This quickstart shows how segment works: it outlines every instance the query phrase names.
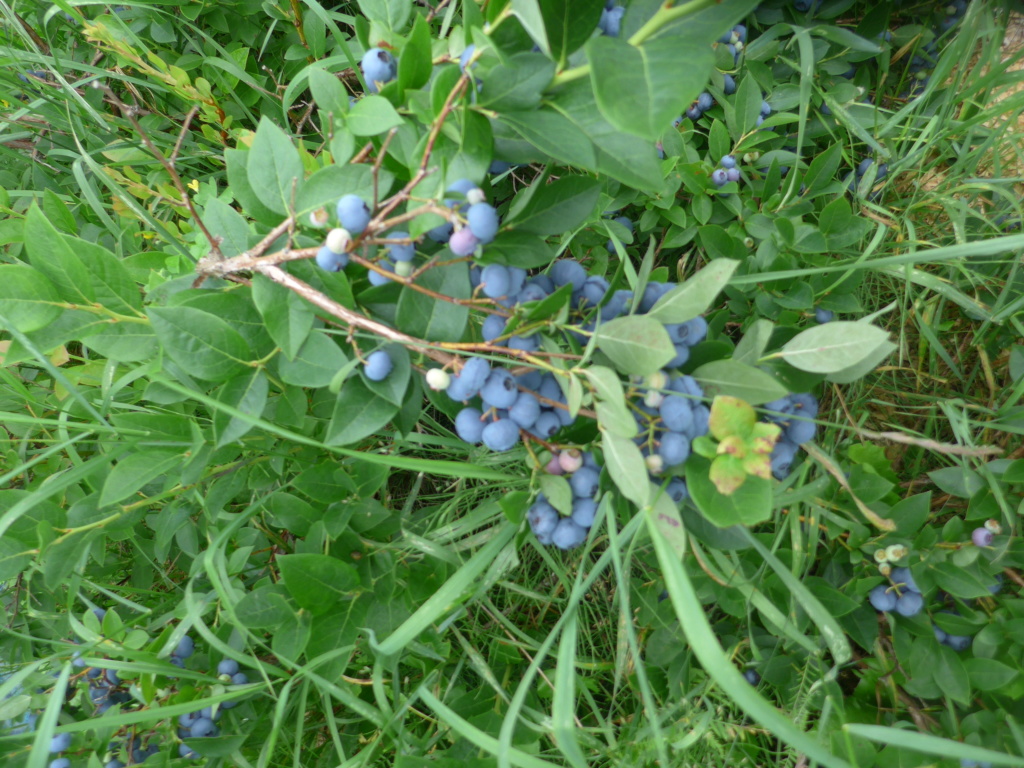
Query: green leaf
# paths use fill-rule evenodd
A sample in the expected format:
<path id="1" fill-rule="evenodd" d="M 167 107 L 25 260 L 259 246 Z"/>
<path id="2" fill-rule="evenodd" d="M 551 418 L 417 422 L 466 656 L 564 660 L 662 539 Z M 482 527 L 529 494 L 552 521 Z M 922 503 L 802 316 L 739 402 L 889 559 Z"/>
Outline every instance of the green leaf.
<path id="1" fill-rule="evenodd" d="M 542 238 L 526 232 L 512 231 L 501 231 L 496 239 L 486 247 L 486 256 L 498 263 L 528 269 L 546 266 L 556 259 L 555 250 Z"/>
<path id="2" fill-rule="evenodd" d="M 763 100 L 760 87 L 754 77 L 748 75 L 740 80 L 735 97 L 734 124 L 730 125 L 731 132 L 734 138 L 737 138 L 753 129 L 760 114 Z"/>
<path id="3" fill-rule="evenodd" d="M 842 729 L 854 736 L 900 748 L 944 758 L 991 762 L 996 765 L 1024 767 L 1024 758 L 1019 757 L 908 729 L 864 724 L 844 724 Z"/>
<path id="4" fill-rule="evenodd" d="M 312 306 L 303 297 L 260 274 L 255 274 L 252 283 L 252 294 L 254 303 L 264 319 L 268 333 L 289 360 L 294 360 L 300 348 L 309 336 L 314 324 L 315 316 Z"/>
<path id="5" fill-rule="evenodd" d="M 599 325 L 595 333 L 597 347 L 609 357 L 618 370 L 626 374 L 644 376 L 660 369 L 675 356 L 676 352 L 671 340 L 663 324 L 648 316 L 634 315 L 614 319 L 606 323 Z"/>
<path id="6" fill-rule="evenodd" d="M 971 685 L 979 690 L 987 692 L 998 692 L 1013 683 L 1019 676 L 1020 672 L 999 661 L 992 659 L 979 658 L 975 657 L 964 660 L 964 666 L 967 672 Z"/>
<path id="7" fill-rule="evenodd" d="M 399 58 L 397 75 L 400 88 L 405 89 L 419 89 L 429 81 L 432 70 L 430 27 L 423 16 L 417 14 L 410 34 Z"/>
<path id="8" fill-rule="evenodd" d="M 495 66 L 484 76 L 479 101 L 480 106 L 501 112 L 533 109 L 539 105 L 545 88 L 550 84 L 555 72 L 555 63 L 542 54 L 530 52 L 520 52 L 509 57 L 507 61 Z"/>
<path id="9" fill-rule="evenodd" d="M 432 341 L 459 341 L 465 333 L 469 314 L 469 307 L 432 297 L 403 285 L 397 304 L 395 319 L 397 327 L 407 334 Z M 429 269 L 417 278 L 419 284 L 443 296 L 458 299 L 468 299 L 471 295 L 468 268 L 464 262 Z"/>
<path id="10" fill-rule="evenodd" d="M 326 387 L 342 367 L 347 364 L 348 358 L 338 345 L 329 335 L 321 331 L 313 331 L 306 340 L 292 361 L 282 358 L 277 359 L 279 374 L 284 382 L 294 386 L 311 387 Z"/>
<path id="11" fill-rule="evenodd" d="M 760 405 L 780 398 L 788 394 L 787 388 L 768 373 L 758 368 L 731 359 L 713 361 L 700 366 L 692 374 L 698 380 L 708 396 L 727 395 L 739 398 L 752 405 Z"/>
<path id="12" fill-rule="evenodd" d="M 805 330 L 786 343 L 777 355 L 796 368 L 813 373 L 834 373 L 847 369 L 868 358 L 880 347 L 888 341 L 888 333 L 880 328 L 866 323 L 850 321 L 835 321 Z"/>
<path id="13" fill-rule="evenodd" d="M 412 11 L 412 0 L 358 0 L 358 4 L 362 13 L 367 19 L 380 25 L 390 32 L 400 32 L 406 24 Z"/>
<path id="14" fill-rule="evenodd" d="M 256 629 L 271 628 L 295 621 L 295 612 L 288 603 L 285 588 L 281 585 L 268 585 L 256 589 L 244 595 L 234 607 L 235 615 L 242 626 Z"/>
<path id="15" fill-rule="evenodd" d="M 360 579 L 357 571 L 350 565 L 330 556 L 319 554 L 292 554 L 278 556 L 276 560 L 286 589 L 299 606 L 315 615 L 324 613 L 340 600 L 351 597 L 351 592 L 360 586 Z"/>
<path id="16" fill-rule="evenodd" d="M 33 203 L 29 208 L 24 221 L 24 242 L 30 264 L 48 278 L 56 289 L 59 296 L 69 302 L 92 304 L 96 299 L 88 271 L 73 247 L 74 238 L 66 238 L 52 225 L 38 206 Z"/>
<path id="17" fill-rule="evenodd" d="M 62 308 L 56 305 L 60 298 L 52 283 L 41 273 L 26 265 L 14 264 L 1 264 L 0 269 L 0 323 L 22 332 L 31 332 L 44 328 L 62 314 Z"/>
<path id="18" fill-rule="evenodd" d="M 374 433 L 386 425 L 397 412 L 398 406 L 368 388 L 360 377 L 354 377 L 347 380 L 339 393 L 331 420 L 328 426 L 324 441 L 327 445 L 346 445 L 362 439 Z"/>
<path id="19" fill-rule="evenodd" d="M 734 271 L 739 265 L 739 261 L 721 258 L 713 260 L 683 284 L 678 286 L 659 298 L 647 316 L 666 324 L 682 323 L 701 315 L 710 307 L 727 284 Z"/>
<path id="20" fill-rule="evenodd" d="M 151 307 L 146 310 L 158 339 L 170 357 L 189 374 L 208 381 L 223 381 L 250 370 L 247 363 L 251 355 L 249 346 L 242 336 L 223 319 L 200 309 L 184 306 L 170 307 Z M 95 337 L 91 337 L 90 342 L 95 341 Z"/>
<path id="21" fill-rule="evenodd" d="M 348 113 L 347 124 L 350 131 L 356 136 L 376 136 L 384 133 L 402 124 L 402 119 L 390 102 L 385 97 L 377 95 L 368 95 L 359 100 Z"/>
<path id="22" fill-rule="evenodd" d="M 751 325 L 737 344 L 731 359 L 749 365 L 754 365 L 763 355 L 768 345 L 775 326 L 770 320 L 762 319 L 757 319 Z"/>
<path id="23" fill-rule="evenodd" d="M 530 186 L 518 194 L 510 206 L 506 223 L 519 231 L 540 235 L 560 234 L 573 229 L 588 219 L 596 207 L 601 191 L 602 185 L 600 181 L 590 177 L 569 175 L 547 184 Z"/>
<path id="24" fill-rule="evenodd" d="M 249 177 L 248 165 L 250 150 L 232 149 L 226 149 L 224 153 L 226 167 L 227 181 L 233 196 L 241 205 L 245 213 L 257 221 L 270 226 L 280 222 L 281 216 L 277 211 L 265 205 L 257 194 Z"/>
<path id="25" fill-rule="evenodd" d="M 651 496 L 651 486 L 648 476 L 648 470 L 640 450 L 631 439 L 622 437 L 606 431 L 602 435 L 602 445 L 606 467 L 613 481 L 625 497 L 640 507 L 648 506 Z"/>
<path id="26" fill-rule="evenodd" d="M 291 210 L 293 200 L 301 187 L 304 176 L 302 163 L 298 151 L 287 134 L 265 116 L 260 121 L 247 158 L 247 177 L 253 191 L 262 204 L 275 213 L 285 215 Z"/>
<path id="27" fill-rule="evenodd" d="M 974 574 L 950 562 L 936 562 L 931 571 L 937 585 L 942 589 L 954 596 L 965 600 L 975 598 L 987 597 L 991 595 L 988 588 L 991 583 L 983 581 Z"/>
<path id="28" fill-rule="evenodd" d="M 212 235 L 221 239 L 219 247 L 223 256 L 230 257 L 238 255 L 246 251 L 249 246 L 250 227 L 247 221 L 232 207 L 218 198 L 212 198 L 207 204 L 203 213 L 203 220 Z"/>
<path id="29" fill-rule="evenodd" d="M 142 306 L 140 289 L 121 260 L 105 247 L 73 238 L 65 237 L 65 242 L 77 251 L 79 257 L 90 274 L 95 301 L 111 311 L 128 316 L 138 316 Z"/>
<path id="30" fill-rule="evenodd" d="M 658 140 L 672 122 L 699 94 L 707 80 L 715 61 L 709 45 L 693 45 L 688 34 L 664 34 L 635 47 L 621 37 L 593 36 L 586 45 L 594 94 L 602 115 L 617 129 L 654 142 Z"/>
<path id="31" fill-rule="evenodd" d="M 183 461 L 181 453 L 177 451 L 155 450 L 144 450 L 129 455 L 117 463 L 106 477 L 99 498 L 99 506 L 103 507 L 118 503 L 134 494 L 150 482 L 168 473 Z"/>
<path id="32" fill-rule="evenodd" d="M 772 490 L 771 481 L 749 475 L 744 483 L 730 495 L 721 494 L 710 478 L 710 462 L 705 458 L 693 455 L 686 461 L 686 481 L 691 498 L 704 516 L 712 523 L 723 528 L 738 524 L 751 525 L 770 519 L 772 510 Z"/>
<path id="33" fill-rule="evenodd" d="M 318 170 L 307 179 L 296 198 L 296 215 L 301 216 L 325 206 L 333 216 L 337 201 L 344 194 L 355 194 L 368 203 L 373 202 L 374 192 L 373 168 L 364 164 L 344 164 L 327 166 Z M 394 176 L 385 169 L 379 169 L 378 174 L 378 195 L 386 194 L 393 181 Z"/>
<path id="34" fill-rule="evenodd" d="M 266 405 L 269 387 L 267 378 L 262 370 L 253 370 L 252 372 L 235 377 L 229 380 L 222 386 L 217 398 L 254 420 L 261 416 Z M 254 426 L 253 421 L 239 416 L 231 416 L 221 410 L 214 415 L 214 426 L 218 448 L 235 441 L 247 434 Z"/>
<path id="35" fill-rule="evenodd" d="M 349 110 L 349 95 L 338 76 L 318 66 L 308 68 L 308 80 L 310 91 L 324 121 L 329 113 L 333 113 L 335 119 L 342 118 Z"/>
<path id="36" fill-rule="evenodd" d="M 559 512 L 565 516 L 571 516 L 573 496 L 569 482 L 565 477 L 544 473 L 539 478 L 540 489 L 547 501 Z"/>

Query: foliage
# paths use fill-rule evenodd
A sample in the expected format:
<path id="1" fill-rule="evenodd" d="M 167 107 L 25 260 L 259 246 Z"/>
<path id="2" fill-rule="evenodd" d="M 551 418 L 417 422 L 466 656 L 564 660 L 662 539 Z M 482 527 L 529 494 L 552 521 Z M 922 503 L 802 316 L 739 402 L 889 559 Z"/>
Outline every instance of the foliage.
<path id="1" fill-rule="evenodd" d="M 408 0 L 278 4 L 235 1 L 117 5 L 4 4 L 0 300 L 2 483 L 0 487 L 0 724 L 4 765 L 39 767 L 59 752 L 73 764 L 364 765 L 920 765 L 923 758 L 1023 766 L 1020 513 L 1024 472 L 1019 443 L 1023 372 L 1020 202 L 1012 183 L 1023 94 L 993 100 L 1021 79 L 999 57 L 1007 14 L 991 1 L 933 9 L 928 3 L 632 1 L 621 11 L 597 0 L 413 3 Z M 545 548 L 533 512 L 544 504 L 551 521 L 579 520 L 580 547 Z M 535 400 L 528 425 L 499 397 L 507 380 Z M 666 436 L 686 435 L 671 461 Z"/>

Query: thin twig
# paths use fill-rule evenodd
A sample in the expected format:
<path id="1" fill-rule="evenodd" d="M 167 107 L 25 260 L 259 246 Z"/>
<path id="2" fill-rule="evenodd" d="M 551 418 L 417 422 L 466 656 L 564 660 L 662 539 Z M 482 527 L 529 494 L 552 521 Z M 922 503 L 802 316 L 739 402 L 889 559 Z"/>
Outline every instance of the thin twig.
<path id="1" fill-rule="evenodd" d="M 944 454 L 977 457 L 1000 455 L 1004 453 L 1004 449 L 994 446 L 985 446 L 974 448 L 905 435 L 903 433 L 890 431 L 882 432 L 860 429 L 855 429 L 858 435 L 869 439 L 880 440 L 887 440 L 898 443 L 914 446 Z"/>

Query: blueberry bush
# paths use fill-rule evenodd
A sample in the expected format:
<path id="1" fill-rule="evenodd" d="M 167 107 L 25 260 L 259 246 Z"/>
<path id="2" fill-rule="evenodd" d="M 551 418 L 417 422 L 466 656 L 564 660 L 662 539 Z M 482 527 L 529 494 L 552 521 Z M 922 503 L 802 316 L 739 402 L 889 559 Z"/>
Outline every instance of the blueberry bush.
<path id="1" fill-rule="evenodd" d="M 830 766 L 1024 766 L 1024 549 L 1017 534 L 1024 505 L 1024 235 L 1020 234 L 1024 79 L 1009 33 L 1021 18 L 994 0 L 766 0 L 353 0 L 341 3 L 178 0 L 112 5 L 32 1 L 2 5 L 0 203 L 0 755 L 4 768 L 163 766 Z"/>

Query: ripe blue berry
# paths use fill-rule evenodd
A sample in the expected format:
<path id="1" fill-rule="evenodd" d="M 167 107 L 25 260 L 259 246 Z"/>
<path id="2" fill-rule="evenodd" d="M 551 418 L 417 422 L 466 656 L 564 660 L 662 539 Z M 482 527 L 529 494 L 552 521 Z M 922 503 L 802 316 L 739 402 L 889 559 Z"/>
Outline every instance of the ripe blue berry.
<path id="1" fill-rule="evenodd" d="M 508 348 L 528 352 L 533 352 L 539 349 L 540 345 L 540 338 L 538 334 L 532 334 L 527 336 L 523 336 L 515 335 L 509 338 L 508 343 Z"/>
<path id="2" fill-rule="evenodd" d="M 739 182 L 741 178 L 741 174 L 738 168 L 731 168 L 726 171 L 727 180 L 731 182 Z"/>
<path id="3" fill-rule="evenodd" d="M 582 528 L 590 528 L 593 524 L 596 514 L 598 506 L 597 502 L 591 498 L 574 498 L 572 506 L 571 520 Z"/>
<path id="4" fill-rule="evenodd" d="M 217 670 L 218 675 L 233 675 L 239 671 L 239 667 L 238 662 L 232 659 L 224 659 L 218 663 Z"/>
<path id="5" fill-rule="evenodd" d="M 249 683 L 249 679 L 247 675 L 243 672 L 239 672 L 231 676 L 231 681 L 233 685 L 244 685 Z"/>
<path id="6" fill-rule="evenodd" d="M 500 368 L 492 370 L 480 391 L 481 398 L 489 407 L 500 408 L 510 408 L 516 400 L 519 393 L 515 379 L 509 371 Z"/>
<path id="7" fill-rule="evenodd" d="M 533 427 L 540 415 L 541 411 L 539 402 L 535 396 L 527 392 L 520 392 L 515 402 L 508 410 L 509 418 L 521 428 L 526 429 Z"/>
<path id="8" fill-rule="evenodd" d="M 728 169 L 733 169 L 737 167 L 737 162 L 735 156 L 728 154 L 723 156 L 719 161 L 719 165 L 723 168 Z"/>
<path id="9" fill-rule="evenodd" d="M 611 37 L 618 37 L 621 29 L 621 22 L 626 9 L 622 6 L 614 6 L 610 8 L 603 9 L 599 22 L 598 29 L 605 35 Z"/>
<path id="10" fill-rule="evenodd" d="M 730 95 L 736 92 L 736 86 L 735 80 L 730 74 L 725 74 L 723 77 L 723 90 L 726 95 Z"/>
<path id="11" fill-rule="evenodd" d="M 679 395 L 671 394 L 664 398 L 659 408 L 659 414 L 666 429 L 672 432 L 685 433 L 693 426 L 693 413 L 691 404 L 689 400 Z"/>
<path id="12" fill-rule="evenodd" d="M 349 256 L 346 254 L 334 252 L 325 245 L 320 248 L 316 255 L 316 263 L 323 270 L 331 272 L 337 272 L 343 270 L 349 262 Z"/>
<path id="13" fill-rule="evenodd" d="M 459 59 L 460 70 L 464 73 L 475 51 L 475 45 L 470 43 L 464 50 L 460 56 Z"/>
<path id="14" fill-rule="evenodd" d="M 720 187 L 725 185 L 728 181 L 727 170 L 719 168 L 714 171 L 713 172 L 711 177 L 714 184 Z"/>
<path id="15" fill-rule="evenodd" d="M 463 366 L 459 374 L 453 378 L 448 388 L 447 393 L 453 400 L 464 401 L 474 397 L 484 385 L 491 372 L 490 365 L 485 359 L 475 357 L 469 359 Z"/>
<path id="16" fill-rule="evenodd" d="M 503 418 L 486 425 L 482 431 L 481 437 L 484 445 L 492 451 L 499 452 L 510 450 L 520 439 L 519 427 L 511 419 Z"/>
<path id="17" fill-rule="evenodd" d="M 412 261 L 415 256 L 415 245 L 411 242 L 406 244 L 394 243 L 387 244 L 387 248 L 391 259 L 395 262 L 405 262 Z M 409 232 L 395 231 L 388 234 L 388 238 L 397 240 L 410 238 Z"/>
<path id="18" fill-rule="evenodd" d="M 366 51 L 360 63 L 360 67 L 366 80 L 367 90 L 371 93 L 378 93 L 378 84 L 384 84 L 394 79 L 397 73 L 397 64 L 393 56 L 386 50 L 374 47 Z"/>
<path id="19" fill-rule="evenodd" d="M 921 612 L 924 606 L 924 600 L 922 595 L 918 592 L 908 590 L 899 596 L 896 602 L 895 611 L 901 615 L 907 617 L 911 617 Z"/>
<path id="20" fill-rule="evenodd" d="M 984 527 L 980 527 L 973 530 L 972 535 L 972 542 L 979 547 L 988 547 L 992 545 L 994 538 L 993 533 Z"/>
<path id="21" fill-rule="evenodd" d="M 916 584 L 909 568 L 905 567 L 898 567 L 893 569 L 890 575 L 891 580 L 898 588 L 920 593 L 920 590 Z"/>
<path id="22" fill-rule="evenodd" d="M 56 758 L 49 762 L 48 768 L 70 768 L 71 763 L 69 759 L 65 757 Z"/>
<path id="23" fill-rule="evenodd" d="M 562 425 L 561 421 L 553 411 L 548 410 L 541 413 L 531 430 L 531 433 L 543 439 L 549 438 L 558 432 Z"/>
<path id="24" fill-rule="evenodd" d="M 816 425 L 814 422 L 794 419 L 784 431 L 785 439 L 798 445 L 809 441 L 814 437 L 816 430 Z"/>
<path id="25" fill-rule="evenodd" d="M 374 270 L 370 270 L 368 273 L 369 282 L 374 286 L 380 286 L 393 282 L 390 278 Z M 386 259 L 382 259 L 376 264 L 382 269 L 393 274 L 395 270 L 394 264 L 390 261 Z"/>
<path id="26" fill-rule="evenodd" d="M 749 669 L 743 672 L 743 677 L 750 685 L 757 686 L 762 678 L 760 676 L 755 670 Z"/>
<path id="27" fill-rule="evenodd" d="M 507 318 L 497 315 L 489 315 L 484 322 L 482 326 L 482 335 L 485 341 L 491 342 L 502 335 L 507 324 Z"/>
<path id="28" fill-rule="evenodd" d="M 178 749 L 180 757 L 188 759 L 199 759 L 200 755 L 187 745 L 181 742 Z"/>
<path id="29" fill-rule="evenodd" d="M 674 502 L 678 504 L 688 498 L 688 490 L 685 481 L 679 477 L 673 477 L 666 486 L 665 492 Z"/>
<path id="30" fill-rule="evenodd" d="M 552 534 L 552 543 L 557 547 L 564 550 L 572 549 L 582 544 L 586 539 L 588 531 L 569 518 L 562 518 L 558 523 Z"/>
<path id="31" fill-rule="evenodd" d="M 183 728 L 190 728 L 200 716 L 198 711 L 180 715 L 178 719 L 179 726 Z"/>
<path id="32" fill-rule="evenodd" d="M 479 444 L 482 438 L 482 433 L 485 425 L 482 420 L 482 414 L 479 409 L 472 407 L 463 408 L 456 416 L 455 421 L 455 430 L 460 439 L 471 444 Z"/>
<path id="33" fill-rule="evenodd" d="M 815 308 L 815 319 L 817 323 L 822 324 L 830 322 L 834 319 L 834 312 L 820 308 Z"/>
<path id="34" fill-rule="evenodd" d="M 195 721 L 189 730 L 191 738 L 200 738 L 214 735 L 217 728 L 212 720 L 204 717 L 201 717 Z"/>
<path id="35" fill-rule="evenodd" d="M 194 641 L 189 635 L 184 635 L 177 646 L 172 653 L 175 656 L 182 659 L 188 658 L 194 653 Z"/>
<path id="36" fill-rule="evenodd" d="M 972 645 L 973 639 L 971 636 L 963 636 L 947 635 L 945 642 L 946 645 L 958 652 L 965 650 Z"/>
<path id="37" fill-rule="evenodd" d="M 493 241 L 497 234 L 499 226 L 499 220 L 496 208 L 486 203 L 481 202 L 470 206 L 467 215 L 468 228 L 478 240 L 485 244 Z"/>
<path id="38" fill-rule="evenodd" d="M 872 589 L 869 595 L 869 601 L 873 608 L 879 611 L 886 612 L 892 611 L 896 608 L 898 597 L 896 593 L 884 584 L 880 584 Z"/>
<path id="39" fill-rule="evenodd" d="M 567 259 L 560 259 L 553 263 L 550 270 L 550 276 L 556 286 L 562 286 L 567 284 L 571 284 L 574 290 L 581 288 L 588 276 L 586 270 L 577 262 Z"/>
<path id="40" fill-rule="evenodd" d="M 57 753 L 65 751 L 70 747 L 72 739 L 71 733 L 62 733 L 52 736 L 49 751 L 52 753 Z"/>
<path id="41" fill-rule="evenodd" d="M 773 449 L 771 456 L 771 470 L 774 477 L 780 480 L 784 479 L 790 474 L 792 463 L 795 458 L 797 449 L 797 445 L 784 440 L 779 440 Z"/>
<path id="42" fill-rule="evenodd" d="M 705 91 L 698 96 L 697 103 L 698 108 L 703 112 L 708 111 L 714 104 L 714 100 L 710 93 Z"/>
<path id="43" fill-rule="evenodd" d="M 337 216 L 343 228 L 354 234 L 358 234 L 364 231 L 371 218 L 370 210 L 365 202 L 356 194 L 347 194 L 340 198 L 337 204 Z"/>
<path id="44" fill-rule="evenodd" d="M 364 374 L 370 381 L 382 381 L 387 378 L 393 369 L 393 362 L 391 358 L 385 350 L 376 350 L 368 356 L 364 365 Z"/>
<path id="45" fill-rule="evenodd" d="M 666 432 L 661 438 L 659 449 L 659 453 L 665 467 L 673 467 L 683 463 L 688 457 L 690 453 L 690 446 L 689 439 L 685 436 L 677 432 Z"/>
<path id="46" fill-rule="evenodd" d="M 551 537 L 560 519 L 556 510 L 545 501 L 538 500 L 528 511 L 527 518 L 531 528 L 541 544 L 547 545 L 551 543 Z"/>
<path id="47" fill-rule="evenodd" d="M 481 287 L 483 294 L 490 298 L 497 298 L 508 295 L 511 283 L 511 276 L 507 267 L 499 264 L 490 264 L 483 268 L 481 275 Z"/>
<path id="48" fill-rule="evenodd" d="M 597 493 L 599 486 L 599 471 L 586 467 L 582 467 L 573 474 L 569 482 L 574 496 L 578 498 L 593 498 Z"/>

